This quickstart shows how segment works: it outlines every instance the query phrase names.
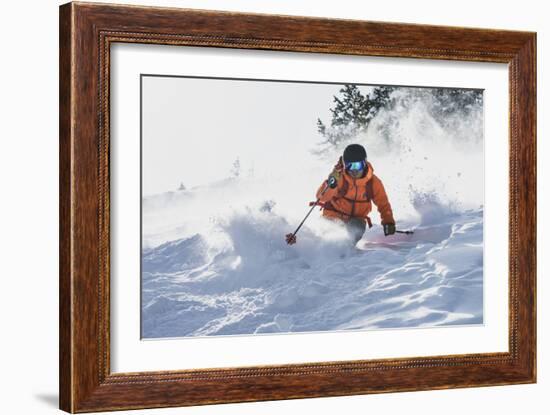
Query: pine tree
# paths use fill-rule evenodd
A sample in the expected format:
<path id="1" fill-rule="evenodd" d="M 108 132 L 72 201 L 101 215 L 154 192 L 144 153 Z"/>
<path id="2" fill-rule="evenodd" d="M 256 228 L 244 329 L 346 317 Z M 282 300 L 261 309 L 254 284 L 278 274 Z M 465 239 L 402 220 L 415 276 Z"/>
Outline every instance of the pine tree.
<path id="1" fill-rule="evenodd" d="M 432 111 L 434 117 L 450 115 L 456 113 L 461 113 L 466 115 L 476 107 L 482 106 L 483 100 L 483 91 L 474 89 L 462 89 L 440 88 L 436 88 L 431 90 L 435 102 Z"/>
<path id="2" fill-rule="evenodd" d="M 319 118 L 317 121 L 317 129 L 319 134 L 326 139 L 320 144 L 331 146 L 337 146 L 352 140 L 357 134 L 367 130 L 370 123 L 380 110 L 392 104 L 391 94 L 395 88 L 387 86 L 375 87 L 371 93 L 363 95 L 356 84 L 346 84 L 339 91 L 340 95 L 332 97 L 335 104 L 330 110 L 332 117 L 329 128 Z"/>
<path id="3" fill-rule="evenodd" d="M 472 111 L 478 111 L 483 105 L 483 91 L 474 89 L 438 88 L 419 88 L 399 87 L 399 94 L 392 94 L 398 88 L 387 86 L 380 86 L 372 88 L 370 92 L 366 94 L 361 93 L 358 86 L 353 84 L 346 84 L 339 90 L 339 94 L 333 97 L 334 106 L 330 110 L 332 117 L 328 127 L 321 119 L 317 118 L 317 131 L 324 140 L 319 144 L 319 148 L 313 151 L 318 155 L 324 154 L 335 148 L 340 149 L 345 145 L 356 140 L 358 135 L 366 132 L 374 119 L 382 110 L 386 110 L 385 116 L 382 123 L 375 123 L 376 134 L 384 139 L 387 144 L 391 142 L 393 134 L 398 127 L 403 111 L 410 109 L 416 104 L 421 103 L 435 121 L 448 128 L 460 123 L 464 116 L 470 115 Z"/>

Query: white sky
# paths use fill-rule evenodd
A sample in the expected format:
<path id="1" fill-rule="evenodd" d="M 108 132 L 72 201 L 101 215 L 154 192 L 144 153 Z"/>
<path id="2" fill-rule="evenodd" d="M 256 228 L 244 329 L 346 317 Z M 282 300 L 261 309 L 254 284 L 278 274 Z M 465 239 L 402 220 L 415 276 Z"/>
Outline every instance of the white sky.
<path id="1" fill-rule="evenodd" d="M 242 173 L 246 175 L 252 167 L 257 175 L 273 170 L 279 171 L 281 162 L 291 168 L 294 163 L 300 163 L 304 157 L 313 157 L 309 152 L 321 139 L 317 132 L 316 122 L 319 116 L 326 124 L 330 122 L 329 108 L 333 106 L 333 96 L 337 94 L 342 85 L 324 84 L 193 78 L 142 76 L 142 120 L 143 194 L 148 195 L 176 189 L 182 181 L 187 188 L 208 183 L 228 177 L 235 158 L 240 158 Z"/>

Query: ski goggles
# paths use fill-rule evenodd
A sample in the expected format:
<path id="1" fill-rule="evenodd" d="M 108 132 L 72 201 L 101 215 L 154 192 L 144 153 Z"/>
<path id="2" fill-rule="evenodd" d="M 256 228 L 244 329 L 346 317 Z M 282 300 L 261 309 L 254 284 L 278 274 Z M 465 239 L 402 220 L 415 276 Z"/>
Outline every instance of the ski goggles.
<path id="1" fill-rule="evenodd" d="M 346 162 L 345 165 L 346 169 L 350 171 L 359 171 L 364 170 L 365 166 L 366 166 L 366 162 L 363 160 L 364 161 L 350 162 Z"/>

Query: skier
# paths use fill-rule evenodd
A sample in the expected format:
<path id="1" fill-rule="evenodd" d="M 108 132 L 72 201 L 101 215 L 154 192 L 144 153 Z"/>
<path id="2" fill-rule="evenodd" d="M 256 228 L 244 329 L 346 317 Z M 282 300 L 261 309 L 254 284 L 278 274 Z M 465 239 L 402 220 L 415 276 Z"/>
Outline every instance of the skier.
<path id="1" fill-rule="evenodd" d="M 375 203 L 379 212 L 385 236 L 394 234 L 396 230 L 391 206 L 381 180 L 374 174 L 372 164 L 368 162 L 365 148 L 358 144 L 352 144 L 347 146 L 328 179 L 323 182 L 317 191 L 318 204 L 322 207 L 323 217 L 333 220 L 342 221 L 346 227 L 355 244 L 361 239 L 365 231 L 367 222 L 370 229 L 373 225 L 368 215 L 372 208 L 371 201 Z"/>

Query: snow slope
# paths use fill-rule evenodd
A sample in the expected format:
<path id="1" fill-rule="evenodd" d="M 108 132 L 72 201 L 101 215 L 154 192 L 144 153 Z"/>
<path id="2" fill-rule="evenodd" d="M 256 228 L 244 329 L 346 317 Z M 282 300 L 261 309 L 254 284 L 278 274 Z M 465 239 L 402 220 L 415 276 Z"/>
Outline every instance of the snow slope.
<path id="1" fill-rule="evenodd" d="M 389 328 L 482 323 L 483 289 L 483 209 L 479 208 L 455 212 L 431 197 L 424 196 L 412 201 L 420 216 L 417 222 L 400 222 L 402 228 L 415 227 L 414 235 L 401 234 L 384 237 L 380 225 L 375 225 L 354 248 L 345 234 L 338 226 L 316 218 L 322 229 L 305 226 L 298 235 L 298 243 L 291 247 L 284 242 L 284 235 L 294 229 L 296 223 L 290 223 L 269 203 L 234 213 L 210 226 L 207 231 L 168 241 L 144 251 L 142 261 L 142 336 L 146 338 L 359 329 Z"/>

